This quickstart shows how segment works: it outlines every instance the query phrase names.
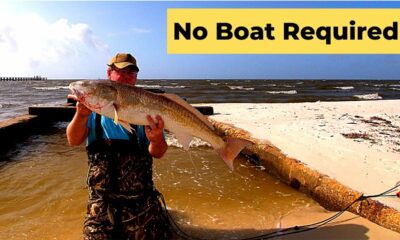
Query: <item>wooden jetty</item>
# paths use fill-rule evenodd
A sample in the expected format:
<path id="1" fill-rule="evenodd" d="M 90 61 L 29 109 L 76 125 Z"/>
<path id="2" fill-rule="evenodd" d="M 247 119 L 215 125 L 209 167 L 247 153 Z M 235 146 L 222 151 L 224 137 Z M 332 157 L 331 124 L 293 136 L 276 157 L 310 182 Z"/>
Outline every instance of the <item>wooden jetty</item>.
<path id="1" fill-rule="evenodd" d="M 35 75 L 37 76 L 29 77 L 0 77 L 0 81 L 43 81 L 48 79 L 45 77 L 41 77 L 43 76 Z"/>

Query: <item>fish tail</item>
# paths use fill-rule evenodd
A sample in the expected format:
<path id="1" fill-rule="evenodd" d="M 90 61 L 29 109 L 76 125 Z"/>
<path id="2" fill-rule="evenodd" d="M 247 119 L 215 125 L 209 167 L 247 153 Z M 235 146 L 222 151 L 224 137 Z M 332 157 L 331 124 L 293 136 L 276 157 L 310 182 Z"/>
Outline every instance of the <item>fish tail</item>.
<path id="1" fill-rule="evenodd" d="M 245 147 L 253 144 L 253 142 L 244 139 L 236 138 L 230 138 L 228 137 L 225 142 L 224 146 L 222 148 L 216 149 L 217 152 L 220 156 L 225 162 L 228 166 L 231 171 L 233 171 L 233 161 L 238 155 L 242 150 Z"/>

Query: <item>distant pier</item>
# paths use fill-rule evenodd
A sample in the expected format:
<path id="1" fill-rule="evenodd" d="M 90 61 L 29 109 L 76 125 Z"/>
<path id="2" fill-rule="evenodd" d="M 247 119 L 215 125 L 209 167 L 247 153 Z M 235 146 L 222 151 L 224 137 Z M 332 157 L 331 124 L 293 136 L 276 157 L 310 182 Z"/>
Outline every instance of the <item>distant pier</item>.
<path id="1" fill-rule="evenodd" d="M 34 76 L 32 77 L 0 77 L 0 81 L 42 81 L 47 80 L 47 77 L 38 76 Z"/>

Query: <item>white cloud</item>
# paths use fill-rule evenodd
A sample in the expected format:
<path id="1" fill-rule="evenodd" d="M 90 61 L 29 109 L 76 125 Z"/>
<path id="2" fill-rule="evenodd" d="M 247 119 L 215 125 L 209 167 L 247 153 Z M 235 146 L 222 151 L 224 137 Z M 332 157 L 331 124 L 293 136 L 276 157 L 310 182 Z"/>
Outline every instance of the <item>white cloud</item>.
<path id="1" fill-rule="evenodd" d="M 0 15 L 0 76 L 29 76 L 37 73 L 37 69 L 42 69 L 46 67 L 63 68 L 63 63 L 68 62 L 75 62 L 75 59 L 82 59 L 95 52 L 108 53 L 108 46 L 98 39 L 89 26 L 84 23 L 71 23 L 66 19 L 60 19 L 54 22 L 48 22 L 37 14 L 13 15 L 9 15 L 2 13 Z"/>

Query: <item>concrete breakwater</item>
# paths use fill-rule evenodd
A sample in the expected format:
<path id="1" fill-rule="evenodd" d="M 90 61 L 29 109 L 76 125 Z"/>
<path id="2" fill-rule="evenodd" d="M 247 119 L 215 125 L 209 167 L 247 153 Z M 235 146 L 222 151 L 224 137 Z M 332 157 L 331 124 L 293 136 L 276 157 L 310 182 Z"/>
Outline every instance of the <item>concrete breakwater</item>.
<path id="1" fill-rule="evenodd" d="M 5 152 L 16 143 L 31 135 L 43 132 L 50 128 L 54 122 L 63 121 L 69 122 L 75 113 L 75 102 L 70 100 L 67 104 L 56 106 L 33 106 L 29 107 L 29 114 L 20 115 L 14 118 L 3 121 L 0 121 L 0 143 L 2 147 L 0 150 L 0 154 Z M 205 115 L 213 115 L 213 108 L 208 106 L 199 106 L 195 108 Z"/>
<path id="2" fill-rule="evenodd" d="M 363 194 L 356 191 L 329 177 L 309 168 L 301 162 L 295 159 L 288 157 L 277 148 L 269 142 L 259 140 L 251 137 L 249 133 L 232 125 L 212 120 L 213 125 L 221 135 L 244 138 L 254 142 L 255 145 L 247 148 L 242 152 L 259 161 L 259 163 L 266 168 L 268 172 L 287 184 L 300 191 L 304 192 L 315 200 L 326 209 L 332 211 L 342 211 Z M 400 212 L 377 201 L 372 199 L 366 199 L 355 203 L 347 210 L 384 227 L 400 233 Z"/>

